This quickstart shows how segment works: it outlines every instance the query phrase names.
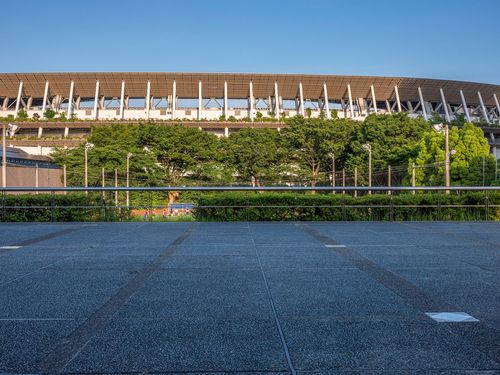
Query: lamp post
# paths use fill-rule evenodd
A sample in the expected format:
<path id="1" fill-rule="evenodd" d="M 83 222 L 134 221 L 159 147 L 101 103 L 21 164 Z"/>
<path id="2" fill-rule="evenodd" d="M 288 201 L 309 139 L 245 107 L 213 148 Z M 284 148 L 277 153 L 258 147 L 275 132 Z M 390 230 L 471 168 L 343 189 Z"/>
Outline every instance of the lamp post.
<path id="1" fill-rule="evenodd" d="M 6 147 L 6 127 L 5 123 L 3 123 L 2 132 L 2 187 L 6 188 L 6 179 L 7 168 Z"/>
<path id="2" fill-rule="evenodd" d="M 130 184 L 130 159 L 133 155 L 130 151 L 127 155 L 126 162 L 126 187 L 129 188 Z M 130 202 L 130 193 L 128 189 L 126 192 L 126 204 L 127 208 L 129 208 Z"/>
<path id="3" fill-rule="evenodd" d="M 367 143 L 363 145 L 363 150 L 364 148 L 367 152 L 368 150 L 368 186 L 371 187 L 372 185 L 372 149 L 371 145 Z M 371 190 L 370 189 L 367 193 L 371 195 Z"/>
<path id="4" fill-rule="evenodd" d="M 91 143 L 85 143 L 84 150 L 84 179 L 85 181 L 84 182 L 85 188 L 88 188 L 88 151 L 93 148 L 94 145 Z M 86 189 L 85 194 L 88 195 L 88 190 L 87 191 Z"/>
<path id="5" fill-rule="evenodd" d="M 335 153 L 331 152 L 330 154 L 329 152 L 329 156 L 332 160 L 332 186 L 334 189 L 335 185 Z M 334 191 L 333 189 L 332 194 L 335 194 L 335 190 Z"/>

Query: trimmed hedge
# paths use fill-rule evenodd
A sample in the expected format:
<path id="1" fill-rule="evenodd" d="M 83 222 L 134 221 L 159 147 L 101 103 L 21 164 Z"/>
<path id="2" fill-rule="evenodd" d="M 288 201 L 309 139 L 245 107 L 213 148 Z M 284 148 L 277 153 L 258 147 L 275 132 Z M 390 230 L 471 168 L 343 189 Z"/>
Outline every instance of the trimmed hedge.
<path id="1" fill-rule="evenodd" d="M 245 192 L 230 192 L 228 193 L 204 194 L 199 197 L 194 213 L 196 218 L 201 221 L 285 221 L 289 220 L 298 221 L 304 220 L 313 221 L 340 221 L 393 220 L 397 221 L 414 220 L 496 220 L 500 218 L 499 209 L 491 206 L 500 204 L 500 194 L 496 193 L 469 192 L 460 194 L 426 193 L 391 195 L 379 194 L 356 197 L 340 194 L 313 194 L 278 192 L 249 193 Z M 446 207 L 450 205 L 457 205 L 462 207 Z"/>
<path id="2" fill-rule="evenodd" d="M 118 219 L 116 209 L 104 209 L 105 203 L 98 194 L 89 194 L 88 196 L 82 193 L 71 193 L 66 195 L 60 194 L 41 194 L 17 195 L 7 194 L 0 197 L 0 220 L 4 222 L 48 222 L 52 221 L 57 222 L 84 221 L 112 221 Z"/>

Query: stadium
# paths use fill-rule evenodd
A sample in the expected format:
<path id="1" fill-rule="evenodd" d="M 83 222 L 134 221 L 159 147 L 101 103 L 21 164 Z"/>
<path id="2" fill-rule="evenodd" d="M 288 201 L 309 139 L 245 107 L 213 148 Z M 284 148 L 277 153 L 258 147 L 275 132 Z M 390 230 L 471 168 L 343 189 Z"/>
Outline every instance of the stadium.
<path id="1" fill-rule="evenodd" d="M 441 114 L 449 121 L 458 115 L 464 115 L 467 120 L 488 123 L 498 122 L 500 118 L 500 85 L 429 79 L 321 75 L 277 74 L 181 73 L 25 73 L 21 74 L 0 74 L 0 98 L 2 103 L 1 116 L 16 116 L 21 109 L 31 117 L 43 117 L 45 111 L 49 108 L 56 112 L 64 111 L 67 118 L 75 117 L 84 120 L 214 120 L 233 118 L 237 120 L 257 120 L 260 113 L 265 116 L 278 114 L 282 116 L 307 115 L 318 117 L 322 111 L 328 119 L 331 115 L 331 111 L 335 110 L 339 117 L 362 119 L 371 113 L 407 112 L 429 118 L 435 113 Z"/>

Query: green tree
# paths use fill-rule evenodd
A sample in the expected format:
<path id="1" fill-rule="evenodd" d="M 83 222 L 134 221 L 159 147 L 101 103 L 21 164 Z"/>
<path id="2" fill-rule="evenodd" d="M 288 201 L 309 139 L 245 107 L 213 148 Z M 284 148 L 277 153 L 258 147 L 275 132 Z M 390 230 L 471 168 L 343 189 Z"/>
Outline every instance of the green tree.
<path id="1" fill-rule="evenodd" d="M 287 121 L 288 127 L 284 129 L 283 134 L 294 159 L 302 168 L 307 168 L 309 172 L 307 176 L 310 180 L 311 185 L 315 186 L 318 180 L 321 171 L 329 172 L 331 168 L 331 160 L 329 154 L 334 151 L 340 163 L 344 162 L 346 158 L 345 153 L 350 140 L 359 125 L 356 121 L 341 119 L 330 120 L 320 119 L 313 119 L 297 116 Z"/>
<path id="2" fill-rule="evenodd" d="M 178 185 L 182 179 L 188 177 L 188 172 L 192 172 L 193 168 L 199 168 L 201 164 L 210 163 L 220 160 L 221 156 L 218 138 L 214 135 L 195 128 L 188 128 L 180 125 L 170 126 L 161 126 L 149 124 L 139 127 L 139 144 L 149 150 L 155 156 L 156 161 L 163 171 L 168 182 L 173 185 Z"/>
<path id="3" fill-rule="evenodd" d="M 482 129 L 470 123 L 466 123 L 463 128 L 453 127 L 449 130 L 450 167 L 451 183 L 455 185 L 478 186 L 483 185 L 483 159 L 484 161 L 484 182 L 487 186 L 493 181 L 495 168 L 495 157 L 490 154 L 490 149 Z M 417 165 L 416 176 L 417 185 L 444 185 L 445 140 L 444 133 L 432 130 L 425 133 L 417 147 L 417 156 L 409 161 L 410 167 L 413 162 Z"/>
<path id="4" fill-rule="evenodd" d="M 223 146 L 226 152 L 226 160 L 229 165 L 233 166 L 241 178 L 249 180 L 254 179 L 257 186 L 261 186 L 261 181 L 266 178 L 269 179 L 274 178 L 275 168 L 282 162 L 284 150 L 281 145 L 281 139 L 279 134 L 276 130 L 270 129 L 243 129 L 231 135 L 223 141 Z"/>

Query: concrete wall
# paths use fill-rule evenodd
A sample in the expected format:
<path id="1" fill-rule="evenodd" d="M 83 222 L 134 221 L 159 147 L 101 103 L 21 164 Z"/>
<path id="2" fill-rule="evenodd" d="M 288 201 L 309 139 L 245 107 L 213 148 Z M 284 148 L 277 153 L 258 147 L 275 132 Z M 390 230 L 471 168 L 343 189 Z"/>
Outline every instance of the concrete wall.
<path id="1" fill-rule="evenodd" d="M 36 168 L 32 167 L 11 166 L 7 166 L 7 187 L 36 187 Z M 62 169 L 52 169 L 38 168 L 38 187 L 63 187 L 62 177 L 63 173 Z M 0 179 L 1 181 L 2 171 L 0 167 Z"/>

